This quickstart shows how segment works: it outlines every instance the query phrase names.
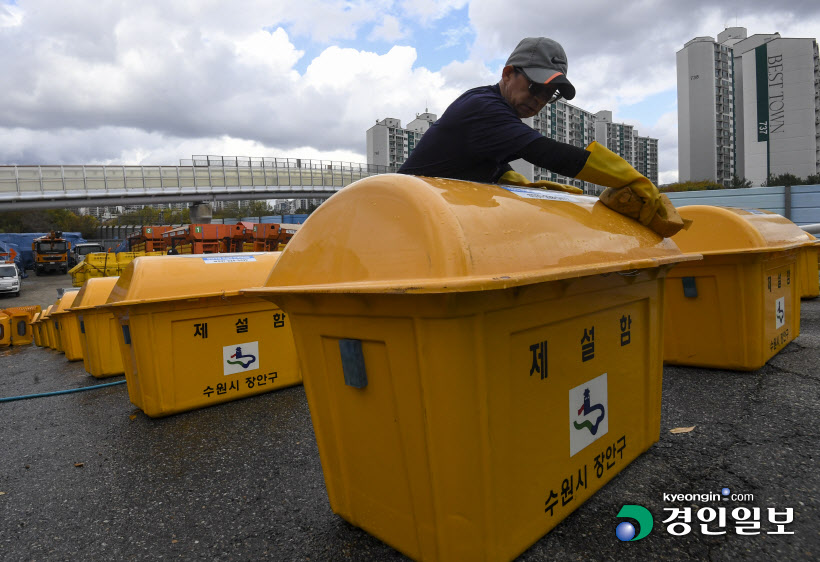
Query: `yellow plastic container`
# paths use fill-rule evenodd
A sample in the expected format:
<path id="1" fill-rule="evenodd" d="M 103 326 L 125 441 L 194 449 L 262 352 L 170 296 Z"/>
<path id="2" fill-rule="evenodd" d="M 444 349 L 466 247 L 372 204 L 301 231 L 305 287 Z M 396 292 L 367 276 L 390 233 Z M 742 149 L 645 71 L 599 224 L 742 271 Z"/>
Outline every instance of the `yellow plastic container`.
<path id="1" fill-rule="evenodd" d="M 814 243 L 805 246 L 799 256 L 799 265 L 801 285 L 800 297 L 803 299 L 811 299 L 820 296 L 820 268 L 818 268 L 818 260 L 820 260 L 820 241 L 810 234 L 806 234 Z"/>
<path id="2" fill-rule="evenodd" d="M 53 309 L 53 305 L 49 305 L 42 313 L 39 320 L 39 330 L 41 334 L 41 338 L 43 343 L 43 347 L 54 349 L 52 341 L 52 333 L 50 317 L 51 310 Z"/>
<path id="3" fill-rule="evenodd" d="M 686 259 L 673 243 L 605 207 L 596 198 L 441 179 L 382 174 L 350 184 L 316 210 L 289 243 L 263 288 L 243 292 L 276 301 L 290 315 L 332 511 L 417 560 L 498 560 L 514 558 L 550 530 L 659 438 L 661 401 L 663 276 L 672 263 Z"/>
<path id="4" fill-rule="evenodd" d="M 39 322 L 42 312 L 37 312 L 34 316 L 31 321 L 31 326 L 35 345 L 39 347 L 43 347 L 42 336 L 40 329 Z"/>
<path id="5" fill-rule="evenodd" d="M 47 319 L 51 348 L 62 353 L 63 351 L 59 328 L 59 324 L 58 319 L 54 318 L 54 314 L 59 308 L 62 298 L 58 298 L 53 305 Z"/>
<path id="6" fill-rule="evenodd" d="M 97 378 L 125 374 L 117 337 L 120 330 L 119 322 L 110 310 L 96 308 L 105 303 L 118 279 L 116 276 L 97 279 L 90 279 L 79 292 L 71 309 L 76 314 L 79 324 L 84 366 L 87 372 Z"/>
<path id="7" fill-rule="evenodd" d="M 782 216 L 764 211 L 700 205 L 679 207 L 681 217 L 694 220 L 691 227 L 675 235 L 673 239 L 684 252 L 697 252 L 704 256 L 703 261 L 675 267 L 667 277 L 664 358 L 667 363 L 739 370 L 757 370 L 800 333 L 800 273 L 798 257 L 810 241 L 804 231 Z"/>
<path id="8" fill-rule="evenodd" d="M 10 317 L 11 327 L 11 335 L 12 345 L 16 346 L 23 345 L 30 345 L 34 340 L 33 330 L 31 324 L 32 317 L 41 311 L 41 306 L 22 306 L 20 307 L 11 307 L 4 310 L 4 313 Z"/>
<path id="9" fill-rule="evenodd" d="M 9 316 L 1 312 L 0 313 L 0 348 L 5 347 L 11 346 L 11 320 Z"/>
<path id="10" fill-rule="evenodd" d="M 158 417 L 221 403 L 301 383 L 289 319 L 276 307 L 266 300 L 238 294 L 240 288 L 249 285 L 261 286 L 280 254 L 218 254 L 187 256 L 141 257 L 131 263 L 112 290 L 105 308 L 115 314 L 123 327 L 118 334 L 130 400 L 150 417 Z"/>
<path id="11" fill-rule="evenodd" d="M 83 359 L 83 351 L 80 336 L 80 327 L 75 313 L 69 310 L 72 306 L 78 294 L 78 291 L 69 291 L 64 293 L 56 309 L 52 311 L 51 318 L 54 320 L 58 335 L 57 339 L 60 352 L 62 350 L 69 361 L 78 361 Z"/>

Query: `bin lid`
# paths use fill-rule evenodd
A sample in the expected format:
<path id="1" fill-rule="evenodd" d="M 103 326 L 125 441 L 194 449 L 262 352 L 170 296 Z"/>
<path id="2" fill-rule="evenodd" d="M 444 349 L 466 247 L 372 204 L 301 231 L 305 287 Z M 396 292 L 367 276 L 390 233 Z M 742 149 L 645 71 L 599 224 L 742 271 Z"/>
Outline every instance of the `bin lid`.
<path id="1" fill-rule="evenodd" d="M 771 252 L 795 248 L 816 243 L 810 236 L 793 222 L 778 214 L 763 210 L 703 205 L 691 205 L 677 208 L 682 218 L 694 220 L 689 229 L 681 231 L 672 238 L 684 252 L 696 252 L 704 255 Z"/>
<path id="2" fill-rule="evenodd" d="M 63 295 L 55 305 L 55 309 L 52 309 L 51 315 L 52 317 L 68 313 L 79 292 L 80 291 L 70 291 L 63 294 Z"/>
<path id="3" fill-rule="evenodd" d="M 111 291 L 105 304 L 110 306 L 130 305 L 195 298 L 238 295 L 241 288 L 262 286 L 282 252 L 249 252 L 224 254 L 197 254 L 173 256 L 148 256 L 136 258 L 125 268 Z"/>
<path id="4" fill-rule="evenodd" d="M 76 311 L 88 309 L 105 303 L 119 277 L 103 277 L 99 278 L 92 278 L 86 281 L 78 292 L 70 311 Z"/>
<path id="5" fill-rule="evenodd" d="M 247 293 L 319 292 L 404 293 L 454 292 L 494 289 L 587 275 L 655 267 L 699 257 L 683 255 L 674 242 L 609 209 L 593 197 L 571 195 L 553 191 L 395 174 L 388 174 L 362 179 L 337 192 L 314 212 L 287 245 L 264 287 Z"/>
<path id="6" fill-rule="evenodd" d="M 40 318 L 41 318 L 42 312 L 37 312 L 32 318 L 30 322 L 30 324 L 34 324 L 38 322 L 39 322 Z"/>
<path id="7" fill-rule="evenodd" d="M 40 317 L 40 321 L 43 321 L 48 319 L 49 318 L 54 305 L 49 305 L 43 312 Z"/>

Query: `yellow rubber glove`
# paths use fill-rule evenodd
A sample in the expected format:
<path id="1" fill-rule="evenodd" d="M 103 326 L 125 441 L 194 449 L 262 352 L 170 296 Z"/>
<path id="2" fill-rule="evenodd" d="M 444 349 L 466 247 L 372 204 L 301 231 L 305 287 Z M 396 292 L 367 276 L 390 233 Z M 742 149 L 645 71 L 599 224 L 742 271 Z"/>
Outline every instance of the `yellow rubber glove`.
<path id="1" fill-rule="evenodd" d="M 645 225 L 649 225 L 656 213 L 661 212 L 664 219 L 665 209 L 661 203 L 658 189 L 651 181 L 636 170 L 624 159 L 597 142 L 593 141 L 586 149 L 590 154 L 585 166 L 575 178 L 618 190 L 628 187 L 634 196 L 626 197 L 626 193 L 618 193 L 619 197 L 614 197 L 614 193 L 607 194 L 607 198 L 612 202 L 618 204 L 622 208 L 616 208 L 609 205 L 604 197 L 608 190 L 601 195 L 601 201 L 614 210 L 638 220 Z"/>
<path id="2" fill-rule="evenodd" d="M 510 170 L 501 176 L 498 181 L 499 184 L 514 185 L 566 192 L 567 193 L 582 194 L 583 190 L 579 188 L 546 180 L 540 180 L 536 182 L 532 182 L 520 173 Z"/>
<path id="3" fill-rule="evenodd" d="M 583 190 L 577 187 L 545 180 L 541 180 L 528 184 L 532 187 L 565 192 L 575 194 L 583 194 Z"/>

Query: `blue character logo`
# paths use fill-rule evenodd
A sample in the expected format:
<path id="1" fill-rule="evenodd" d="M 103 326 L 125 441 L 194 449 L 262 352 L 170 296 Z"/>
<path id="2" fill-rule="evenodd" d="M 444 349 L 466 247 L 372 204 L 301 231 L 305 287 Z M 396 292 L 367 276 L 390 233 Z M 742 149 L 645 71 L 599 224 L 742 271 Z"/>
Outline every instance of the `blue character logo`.
<path id="1" fill-rule="evenodd" d="M 231 354 L 231 359 L 236 359 L 236 361 L 227 360 L 227 363 L 233 365 L 241 365 L 243 369 L 247 369 L 250 365 L 256 361 L 256 356 L 251 354 L 243 355 L 241 349 L 241 347 L 237 346 L 236 351 L 232 356 Z"/>
<path id="2" fill-rule="evenodd" d="M 622 521 L 616 528 L 616 535 L 618 539 L 625 542 L 630 541 L 636 541 L 645 538 L 652 530 L 654 523 L 652 515 L 645 507 L 637 505 L 624 505 L 616 516 L 619 518 L 627 518 L 634 519 L 638 524 L 637 537 L 635 527 L 630 521 Z"/>
<path id="3" fill-rule="evenodd" d="M 605 416 L 605 410 L 603 405 L 599 403 L 592 406 L 590 404 L 590 391 L 588 388 L 584 390 L 584 399 L 582 405 L 577 412 L 579 416 L 583 415 L 586 416 L 595 411 L 599 411 L 600 413 L 594 424 L 589 420 L 584 420 L 581 424 L 573 420 L 573 424 L 576 430 L 580 430 L 584 428 L 588 428 L 592 435 L 596 435 L 600 424 L 603 420 Z"/>

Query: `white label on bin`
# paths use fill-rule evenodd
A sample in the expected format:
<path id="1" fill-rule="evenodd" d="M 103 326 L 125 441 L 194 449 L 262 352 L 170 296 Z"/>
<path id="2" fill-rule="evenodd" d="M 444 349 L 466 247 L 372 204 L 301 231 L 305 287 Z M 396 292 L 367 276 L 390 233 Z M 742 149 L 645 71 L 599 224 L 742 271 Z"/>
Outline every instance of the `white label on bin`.
<path id="1" fill-rule="evenodd" d="M 608 434 L 608 410 L 607 373 L 574 388 L 569 391 L 569 421 L 570 443 L 570 456 L 573 456 L 604 435 Z"/>
<path id="2" fill-rule="evenodd" d="M 245 256 L 239 255 L 237 256 L 220 256 L 204 257 L 202 258 L 205 263 L 227 263 L 250 262 L 255 262 L 256 260 L 254 256 Z"/>
<path id="3" fill-rule="evenodd" d="M 259 348 L 258 341 L 232 345 L 223 347 L 223 367 L 225 376 L 240 373 L 256 370 L 259 368 Z"/>
<path id="4" fill-rule="evenodd" d="M 526 188 L 503 185 L 498 185 L 501 187 L 524 198 L 528 198 L 572 202 L 577 203 L 587 201 L 597 201 L 597 197 L 570 194 L 562 192 L 533 188 Z"/>
<path id="5" fill-rule="evenodd" d="M 781 297 L 775 300 L 775 329 L 781 328 L 785 323 L 785 297 Z"/>

